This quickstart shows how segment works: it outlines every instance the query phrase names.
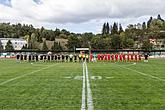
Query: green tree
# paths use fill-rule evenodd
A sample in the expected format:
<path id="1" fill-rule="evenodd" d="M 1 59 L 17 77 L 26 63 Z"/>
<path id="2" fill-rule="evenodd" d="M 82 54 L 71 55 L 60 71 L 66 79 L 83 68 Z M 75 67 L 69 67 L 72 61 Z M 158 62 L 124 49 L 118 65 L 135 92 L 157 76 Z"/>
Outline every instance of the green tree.
<path id="1" fill-rule="evenodd" d="M 119 24 L 119 34 L 123 32 L 123 29 L 121 24 Z"/>
<path id="2" fill-rule="evenodd" d="M 9 51 L 10 50 L 14 50 L 12 42 L 9 40 L 8 41 L 5 47 L 5 50 Z"/>
<path id="3" fill-rule="evenodd" d="M 152 50 L 153 46 L 148 40 L 146 41 L 144 41 L 142 47 L 143 50 L 149 50 L 147 51 Z"/>
<path id="4" fill-rule="evenodd" d="M 120 49 L 121 47 L 121 40 L 119 35 L 118 34 L 114 34 L 116 35 L 113 35 L 111 41 L 111 45 L 112 49 Z"/>
<path id="5" fill-rule="evenodd" d="M 147 23 L 147 28 L 150 28 L 150 25 L 153 19 L 151 16 Z"/>
<path id="6" fill-rule="evenodd" d="M 104 23 L 103 26 L 102 31 L 102 35 L 105 35 L 106 33 L 106 23 Z"/>
<path id="7" fill-rule="evenodd" d="M 111 32 L 112 35 L 117 34 L 118 34 L 118 24 L 115 22 L 114 22 Z"/>
<path id="8" fill-rule="evenodd" d="M 51 48 L 52 51 L 62 51 L 63 49 L 59 41 L 59 43 L 58 43 L 55 41 L 54 40 L 54 44 Z"/>
<path id="9" fill-rule="evenodd" d="M 143 22 L 142 27 L 143 30 L 146 30 L 147 27 L 145 22 Z"/>
<path id="10" fill-rule="evenodd" d="M 3 50 L 3 46 L 1 40 L 0 43 L 0 50 Z"/>
<path id="11" fill-rule="evenodd" d="M 68 39 L 67 46 L 69 50 L 74 50 L 74 48 L 79 47 L 81 47 L 80 42 L 80 41 L 77 36 L 73 35 L 70 35 Z"/>
<path id="12" fill-rule="evenodd" d="M 48 48 L 46 44 L 46 40 L 45 42 L 44 40 L 42 50 L 44 51 L 48 51 Z"/>

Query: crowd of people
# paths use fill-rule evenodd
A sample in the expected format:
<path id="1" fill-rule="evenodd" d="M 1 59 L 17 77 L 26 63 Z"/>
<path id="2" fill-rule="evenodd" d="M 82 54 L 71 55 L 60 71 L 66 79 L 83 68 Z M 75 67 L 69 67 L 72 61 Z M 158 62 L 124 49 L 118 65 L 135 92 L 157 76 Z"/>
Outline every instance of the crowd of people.
<path id="1" fill-rule="evenodd" d="M 89 59 L 89 55 L 87 54 L 78 54 L 80 55 L 76 54 L 50 54 L 52 55 L 44 54 L 32 54 L 28 55 L 24 54 L 17 54 L 16 57 L 17 61 L 27 61 L 31 62 L 35 61 L 33 62 L 41 61 L 46 62 L 44 61 L 49 61 L 64 62 L 78 62 L 87 61 L 88 63 Z"/>
<path id="2" fill-rule="evenodd" d="M 106 61 L 119 62 L 119 61 L 122 62 L 132 62 L 130 61 L 136 62 L 141 61 L 143 56 L 140 54 L 97 54 L 97 61 Z M 96 57 L 95 59 L 93 55 L 90 55 L 90 60 L 92 61 L 96 60 Z M 148 61 L 148 55 L 146 54 L 144 54 L 144 60 Z"/>
<path id="3" fill-rule="evenodd" d="M 96 54 L 98 55 L 90 54 L 91 55 L 87 54 L 49 54 L 51 55 L 47 54 L 33 54 L 29 55 L 23 54 L 17 54 L 16 57 L 17 61 L 30 61 L 28 62 L 36 61 L 34 62 L 39 61 L 43 61 L 43 62 L 47 61 L 64 62 L 81 62 L 85 61 L 87 62 L 91 61 L 92 62 L 101 61 L 105 61 L 120 62 L 118 61 L 123 62 L 136 62 L 141 61 L 143 56 L 140 54 Z M 148 55 L 146 54 L 144 54 L 144 60 L 147 61 L 148 61 Z"/>

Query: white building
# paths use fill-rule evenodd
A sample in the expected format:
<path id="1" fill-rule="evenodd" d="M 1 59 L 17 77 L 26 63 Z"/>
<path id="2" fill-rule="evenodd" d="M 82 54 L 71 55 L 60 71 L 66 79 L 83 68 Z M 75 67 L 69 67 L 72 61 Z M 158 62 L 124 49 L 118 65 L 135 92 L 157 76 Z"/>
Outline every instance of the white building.
<path id="1" fill-rule="evenodd" d="M 0 42 L 2 43 L 4 50 L 5 48 L 5 47 L 8 41 L 10 40 L 12 42 L 14 50 L 21 50 L 23 46 L 27 45 L 27 41 L 23 39 L 19 38 L 0 38 Z"/>

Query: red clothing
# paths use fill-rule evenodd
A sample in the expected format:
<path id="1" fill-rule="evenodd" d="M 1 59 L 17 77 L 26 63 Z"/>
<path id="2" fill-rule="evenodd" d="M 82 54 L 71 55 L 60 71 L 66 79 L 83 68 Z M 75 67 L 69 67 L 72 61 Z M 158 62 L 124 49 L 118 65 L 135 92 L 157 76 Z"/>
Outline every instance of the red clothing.
<path id="1" fill-rule="evenodd" d="M 139 61 L 141 61 L 141 55 L 138 55 Z"/>
<path id="2" fill-rule="evenodd" d="M 135 59 L 137 62 L 138 58 L 138 55 L 135 55 Z"/>
<path id="3" fill-rule="evenodd" d="M 131 54 L 131 60 L 134 60 L 134 56 L 135 55 Z"/>
<path id="4" fill-rule="evenodd" d="M 130 55 L 128 53 L 127 58 L 127 60 L 130 61 Z"/>
<path id="5" fill-rule="evenodd" d="M 104 54 L 104 60 L 107 60 L 107 54 Z"/>
<path id="6" fill-rule="evenodd" d="M 112 61 L 114 61 L 114 54 L 112 54 L 111 57 Z"/>
<path id="7" fill-rule="evenodd" d="M 97 60 L 101 60 L 101 55 L 99 53 L 97 58 L 99 59 Z"/>
<path id="8" fill-rule="evenodd" d="M 115 60 L 118 61 L 118 54 L 115 55 Z"/>
<path id="9" fill-rule="evenodd" d="M 90 60 L 91 62 L 93 58 L 93 54 L 90 54 Z"/>
<path id="10" fill-rule="evenodd" d="M 122 55 L 124 62 L 126 59 L 126 58 L 125 54 Z"/>
<path id="11" fill-rule="evenodd" d="M 101 60 L 104 60 L 104 54 L 101 54 Z"/>
<path id="12" fill-rule="evenodd" d="M 110 54 L 107 54 L 107 60 L 110 61 Z"/>
<path id="13" fill-rule="evenodd" d="M 123 55 L 121 53 L 120 55 L 119 58 L 120 56 L 120 61 L 124 60 L 123 59 Z"/>

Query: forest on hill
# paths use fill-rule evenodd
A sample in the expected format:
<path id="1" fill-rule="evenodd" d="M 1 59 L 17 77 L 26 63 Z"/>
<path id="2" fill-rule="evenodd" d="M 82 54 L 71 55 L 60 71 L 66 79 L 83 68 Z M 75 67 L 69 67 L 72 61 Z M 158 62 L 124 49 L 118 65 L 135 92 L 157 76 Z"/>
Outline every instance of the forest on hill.
<path id="1" fill-rule="evenodd" d="M 165 21 L 160 17 L 162 16 L 158 15 L 157 18 L 150 17 L 148 21 L 145 21 L 141 23 L 134 24 L 130 24 L 124 29 L 123 30 L 122 24 L 115 22 L 113 24 L 109 24 L 108 22 L 104 23 L 104 25 L 99 27 L 102 28 L 102 33 L 97 34 L 89 33 L 77 33 L 69 32 L 69 31 L 65 29 L 61 29 L 61 30 L 57 28 L 50 30 L 43 27 L 39 28 L 34 28 L 34 26 L 32 25 L 20 24 L 21 23 L 16 24 L 6 23 L 0 23 L 0 38 L 23 38 L 27 40 L 28 44 L 28 45 L 23 47 L 23 49 L 47 50 L 52 50 L 56 51 L 63 50 L 74 50 L 75 47 L 91 47 L 91 49 L 140 49 L 151 50 L 155 49 L 164 48 L 165 42 Z M 158 42 L 157 45 L 153 45 L 149 40 L 150 39 L 156 39 L 156 40 L 160 39 L 161 43 Z M 56 39 L 66 39 L 65 45 L 61 45 L 61 41 Z M 47 40 L 52 42 L 51 48 L 46 47 L 48 46 Z M 37 45 L 35 44 L 42 44 L 43 47 L 41 48 Z"/>

